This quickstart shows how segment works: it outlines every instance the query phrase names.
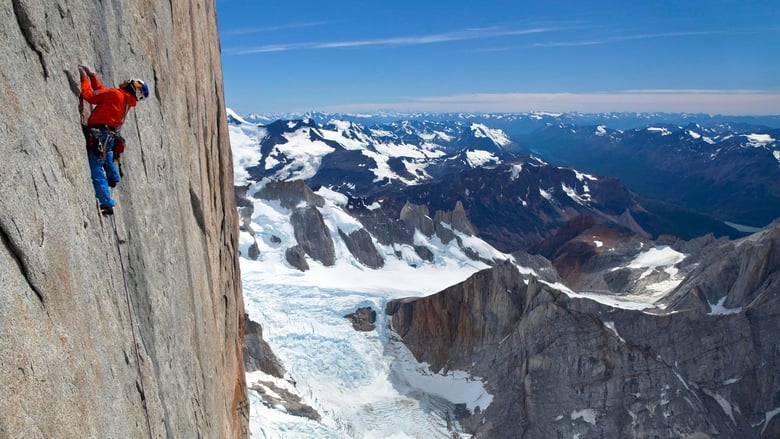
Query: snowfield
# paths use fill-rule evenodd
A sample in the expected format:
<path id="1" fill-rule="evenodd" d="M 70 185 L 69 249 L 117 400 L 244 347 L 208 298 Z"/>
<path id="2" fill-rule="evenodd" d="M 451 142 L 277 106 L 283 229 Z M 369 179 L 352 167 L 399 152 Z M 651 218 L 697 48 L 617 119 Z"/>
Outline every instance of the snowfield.
<path id="1" fill-rule="evenodd" d="M 284 251 L 296 242 L 289 219 L 291 212 L 272 201 L 254 200 L 253 237 L 247 232 L 240 233 L 240 252 L 245 256 L 255 239 L 261 255 L 258 260 L 240 258 L 246 311 L 251 319 L 263 324 L 264 336 L 288 373 L 279 385 L 298 395 L 322 417 L 321 423 L 287 414 L 282 407 L 266 406 L 257 392 L 251 390 L 251 429 L 253 437 L 294 438 L 450 438 L 453 430 L 459 431 L 453 413 L 456 404 L 465 404 L 468 409 L 485 408 L 493 401 L 480 379 L 459 371 L 451 371 L 444 375 L 432 373 L 425 364 L 419 364 L 391 330 L 384 310 L 388 301 L 395 298 L 429 295 L 464 280 L 472 274 L 489 266 L 471 260 L 453 243 L 448 245 L 419 233 L 414 239 L 435 251 L 435 263 L 423 262 L 410 247 L 408 252 L 398 246 L 377 246 L 387 262 L 382 270 L 371 270 L 357 262 L 337 235 L 339 228 L 347 233 L 362 226 L 341 209 L 346 197 L 327 188 L 317 192 L 328 201 L 321 211 L 336 244 L 337 264 L 328 268 L 309 258 L 310 271 L 300 272 L 285 261 Z M 357 332 L 344 316 L 362 307 L 370 307 L 377 312 L 376 331 Z M 462 239 L 477 252 L 488 258 L 498 257 L 509 258 L 479 240 L 462 234 Z M 278 380 L 255 371 L 246 375 L 250 389 L 259 382 Z M 257 190 L 262 184 L 255 184 L 249 191 Z M 471 436 L 458 432 L 464 438 Z"/>

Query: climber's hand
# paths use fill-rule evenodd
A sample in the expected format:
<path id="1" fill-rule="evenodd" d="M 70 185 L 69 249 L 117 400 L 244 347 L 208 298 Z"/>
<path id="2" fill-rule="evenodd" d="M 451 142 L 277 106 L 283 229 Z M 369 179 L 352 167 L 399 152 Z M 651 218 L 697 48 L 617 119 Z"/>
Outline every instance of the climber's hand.
<path id="1" fill-rule="evenodd" d="M 80 65 L 79 66 L 79 71 L 82 72 L 83 75 L 90 76 L 90 77 L 96 74 L 87 66 L 82 64 Z"/>

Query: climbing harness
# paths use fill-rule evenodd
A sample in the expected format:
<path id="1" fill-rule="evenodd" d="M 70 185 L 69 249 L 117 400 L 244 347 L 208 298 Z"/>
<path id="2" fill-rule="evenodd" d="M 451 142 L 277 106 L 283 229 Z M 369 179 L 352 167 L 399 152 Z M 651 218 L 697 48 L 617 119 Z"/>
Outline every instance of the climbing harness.
<path id="1" fill-rule="evenodd" d="M 124 264 L 121 251 L 120 242 L 122 242 L 119 237 L 117 230 L 115 215 L 110 215 L 110 219 L 115 239 L 116 247 L 119 258 L 123 281 L 124 289 L 130 322 L 137 367 L 139 376 L 138 389 L 140 393 L 144 410 L 150 439 L 154 437 L 152 431 L 151 422 L 147 402 L 143 376 L 141 368 L 141 358 L 139 350 L 139 345 L 138 338 L 136 334 L 136 320 L 132 309 Z"/>
<path id="2" fill-rule="evenodd" d="M 117 131 L 107 126 L 100 126 L 98 127 L 88 127 L 88 146 L 90 146 L 95 154 L 105 160 L 109 149 L 115 150 L 118 140 L 121 144 L 121 153 L 124 149 L 124 140 Z"/>

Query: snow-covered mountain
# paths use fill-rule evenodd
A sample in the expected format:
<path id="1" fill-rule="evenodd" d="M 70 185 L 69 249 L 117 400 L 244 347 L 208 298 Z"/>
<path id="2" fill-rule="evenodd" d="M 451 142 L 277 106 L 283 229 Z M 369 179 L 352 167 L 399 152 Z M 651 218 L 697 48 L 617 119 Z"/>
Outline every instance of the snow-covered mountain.
<path id="1" fill-rule="evenodd" d="M 517 155 L 501 133 L 488 125 L 416 121 L 367 127 L 353 121 L 285 120 L 259 126 L 231 113 L 234 174 L 241 220 L 240 248 L 243 285 L 248 318 L 260 324 L 284 372 L 253 371 L 247 375 L 252 401 L 251 430 L 258 437 L 345 438 L 425 438 L 514 437 L 525 432 L 540 437 L 644 433 L 665 437 L 716 431 L 752 437 L 779 429 L 772 396 L 776 390 L 777 337 L 765 334 L 717 349 L 732 325 L 745 326 L 749 314 L 756 316 L 755 324 L 772 332 L 776 290 L 772 290 L 778 272 L 777 243 L 779 226 L 735 243 L 710 237 L 687 242 L 667 236 L 655 241 L 647 230 L 681 215 L 693 214 L 650 203 L 627 190 L 615 179 L 548 164 L 537 157 Z M 683 352 L 690 350 L 716 364 L 719 371 L 711 376 Z M 362 311 L 367 327 L 358 330 L 351 319 Z M 594 134 L 607 137 L 620 132 L 596 126 Z M 761 397 L 750 399 L 752 383 L 761 382 Z M 699 328 L 683 337 L 673 332 L 692 327 Z M 671 412 L 687 415 L 679 423 Z M 702 217 L 692 216 L 685 223 L 703 221 Z M 716 138 L 714 133 L 696 132 L 703 137 Z M 728 362 L 743 355 L 745 362 Z"/>
<path id="2" fill-rule="evenodd" d="M 622 112 L 594 113 L 565 112 L 561 113 L 545 112 L 493 113 L 474 113 L 464 112 L 454 113 L 402 112 L 386 111 L 367 113 L 329 113 L 321 112 L 262 114 L 252 114 L 243 118 L 251 123 L 268 124 L 278 120 L 301 120 L 310 119 L 322 124 L 335 119 L 355 122 L 366 126 L 391 123 L 399 120 L 444 122 L 479 123 L 502 130 L 512 136 L 526 134 L 549 125 L 567 124 L 581 126 L 594 126 L 603 124 L 615 129 L 630 129 L 661 124 L 676 125 L 687 125 L 691 123 L 699 123 L 707 126 L 721 124 L 741 124 L 776 128 L 780 128 L 780 115 L 770 116 L 739 116 L 696 113 Z"/>
<path id="3" fill-rule="evenodd" d="M 501 163 L 512 158 L 512 141 L 501 131 L 479 123 L 444 123 L 424 121 L 405 121 L 368 127 L 351 121 L 331 120 L 324 124 L 317 124 L 314 119 L 292 120 L 279 120 L 266 125 L 250 123 L 229 111 L 231 138 L 234 145 L 251 146 L 252 152 L 239 162 L 247 165 L 245 179 L 255 181 L 264 178 L 288 180 L 293 179 L 305 180 L 312 187 L 326 186 L 349 195 L 363 195 L 390 188 L 417 184 L 465 169 Z"/>
<path id="4" fill-rule="evenodd" d="M 507 153 L 527 158 L 531 153 L 551 163 L 575 167 L 589 173 L 617 177 L 633 191 L 641 196 L 681 206 L 728 222 L 755 227 L 765 225 L 780 214 L 780 186 L 775 183 L 780 173 L 780 116 L 728 116 L 699 114 L 623 113 L 539 113 L 490 114 L 465 113 L 447 114 L 412 113 L 358 114 L 308 113 L 300 116 L 310 125 L 327 131 L 326 138 L 345 146 L 341 140 L 342 129 L 331 123 L 347 124 L 361 132 L 364 153 L 339 150 L 324 162 L 323 173 L 308 183 L 317 188 L 321 184 L 332 186 L 335 175 L 356 181 L 354 190 L 341 189 L 352 194 L 383 187 L 394 182 L 418 183 L 463 169 L 466 163 L 494 163 L 511 161 Z M 469 127 L 484 127 L 488 133 L 496 133 L 512 142 L 506 143 L 489 134 L 482 139 L 491 139 L 500 149 L 476 141 L 479 131 L 470 132 Z M 372 148 L 382 144 L 393 145 L 394 152 L 375 149 L 379 156 L 369 157 Z M 245 126 L 262 120 L 267 126 L 275 126 L 268 119 L 257 116 Z M 456 158 L 450 156 L 458 147 L 469 151 Z M 424 137 L 416 139 L 409 135 L 410 130 Z M 381 139 L 383 131 L 393 136 Z M 270 136 L 268 142 L 275 142 L 278 137 Z M 447 138 L 437 137 L 437 133 L 446 134 Z"/>
<path id="5" fill-rule="evenodd" d="M 627 294 L 616 295 L 610 291 L 577 291 L 567 288 L 548 261 L 522 253 L 504 254 L 469 232 L 469 224 L 462 210 L 432 217 L 419 206 L 407 204 L 398 218 L 384 217 L 392 233 L 382 236 L 369 231 L 349 209 L 349 197 L 323 187 L 314 193 L 299 181 L 272 181 L 267 179 L 251 184 L 241 196 L 242 230 L 240 236 L 241 267 L 247 314 L 250 318 L 263 324 L 265 336 L 285 371 L 281 378 L 255 369 L 247 375 L 252 403 L 251 426 L 253 434 L 263 437 L 341 438 L 472 437 L 473 417 L 490 409 L 497 390 L 488 388 L 488 382 L 470 370 L 449 367 L 443 372 L 439 363 L 419 362 L 419 355 L 409 350 L 392 328 L 384 311 L 392 300 L 428 296 L 463 282 L 494 265 L 510 265 L 517 274 L 576 298 L 583 298 L 622 309 L 658 309 L 657 303 L 682 281 L 690 265 L 677 268 L 686 255 L 665 245 L 655 246 L 651 241 L 634 236 L 629 244 L 621 245 L 607 233 L 590 233 L 592 246 L 606 250 L 625 280 L 637 286 Z M 376 312 L 375 329 L 366 333 L 356 331 L 346 316 L 366 306 Z M 379 257 L 379 264 L 365 257 L 368 253 Z M 580 175 L 581 180 L 592 183 L 592 176 Z M 507 397 L 499 391 L 502 402 Z"/>
<path id="6" fill-rule="evenodd" d="M 687 125 L 657 124 L 626 130 L 616 130 L 604 125 L 584 126 L 569 124 L 555 124 L 518 138 L 520 142 L 548 160 L 579 168 L 588 172 L 618 177 L 632 190 L 645 196 L 688 207 L 726 221 L 760 227 L 780 216 L 780 152 L 780 130 L 747 124 L 721 123 L 709 125 L 692 123 Z"/>
<path id="7" fill-rule="evenodd" d="M 237 173 L 244 185 L 263 179 L 282 180 L 301 179 L 314 189 L 325 187 L 350 197 L 350 207 L 356 214 L 373 215 L 366 206 L 382 206 L 385 214 L 396 217 L 407 201 L 427 206 L 431 213 L 452 211 L 458 201 L 463 204 L 480 237 L 504 251 L 527 249 L 544 239 L 557 227 L 577 215 L 594 215 L 642 234 L 654 236 L 666 233 L 684 237 L 693 237 L 708 233 L 735 236 L 736 231 L 723 224 L 693 212 L 638 197 L 628 191 L 616 179 L 591 176 L 571 169 L 551 165 L 536 157 L 518 153 L 518 148 L 502 131 L 480 123 L 455 121 L 403 121 L 367 127 L 355 122 L 333 120 L 320 125 L 313 120 L 280 120 L 267 125 L 256 125 L 230 113 L 230 130 L 237 157 Z"/>

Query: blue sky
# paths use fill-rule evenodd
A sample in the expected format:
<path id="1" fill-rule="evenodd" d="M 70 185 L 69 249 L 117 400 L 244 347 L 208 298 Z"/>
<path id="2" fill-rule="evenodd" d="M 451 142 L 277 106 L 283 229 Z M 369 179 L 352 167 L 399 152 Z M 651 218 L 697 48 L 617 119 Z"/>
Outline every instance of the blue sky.
<path id="1" fill-rule="evenodd" d="M 264 113 L 324 111 L 368 112 L 378 110 L 421 111 L 584 111 L 657 111 L 738 114 L 780 114 L 780 3 L 774 0 L 619 1 L 401 0 L 388 1 L 350 0 L 284 2 L 216 0 L 227 105 L 240 113 Z"/>

